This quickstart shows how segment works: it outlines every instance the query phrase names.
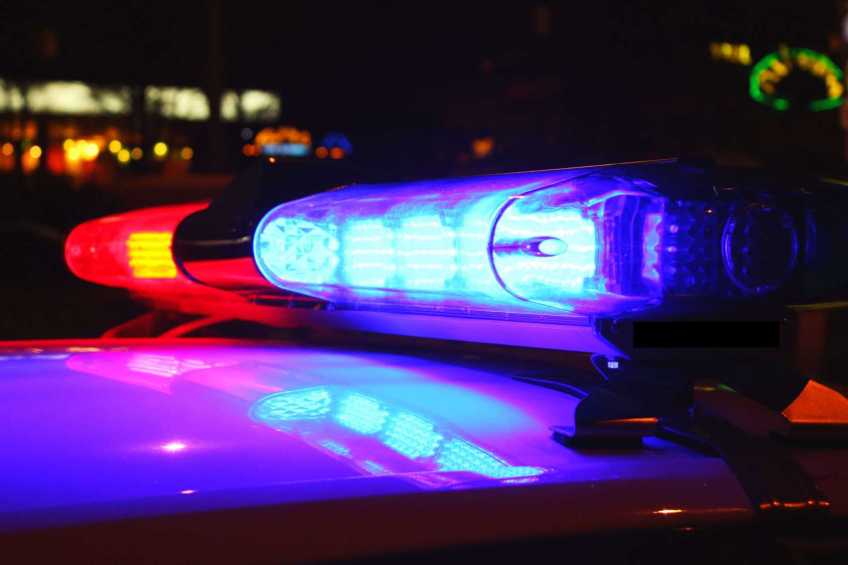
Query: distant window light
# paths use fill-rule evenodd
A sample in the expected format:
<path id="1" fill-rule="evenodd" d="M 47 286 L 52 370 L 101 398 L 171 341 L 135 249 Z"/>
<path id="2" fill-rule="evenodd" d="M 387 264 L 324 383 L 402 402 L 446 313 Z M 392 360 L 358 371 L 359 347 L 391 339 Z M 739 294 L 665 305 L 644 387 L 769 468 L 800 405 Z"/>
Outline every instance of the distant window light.
<path id="1" fill-rule="evenodd" d="M 0 113 L 27 111 L 38 114 L 81 115 L 129 115 L 132 110 L 132 90 L 129 86 L 106 87 L 75 81 L 56 81 L 32 83 L 24 87 L 17 83 L 0 78 Z M 177 120 L 204 121 L 210 118 L 210 102 L 205 92 L 198 88 L 171 86 L 151 85 L 144 88 L 144 110 L 149 114 Z M 221 98 L 220 107 L 222 121 L 273 122 L 279 120 L 281 105 L 280 97 L 275 93 L 259 90 L 225 90 Z"/>
<path id="2" fill-rule="evenodd" d="M 280 101 L 279 97 L 269 92 L 254 90 L 245 90 L 241 96 L 241 104 L 244 115 L 248 120 L 255 121 L 272 121 L 278 119 L 280 114 Z"/>
<path id="3" fill-rule="evenodd" d="M 19 86 L 11 84 L 0 79 L 0 111 L 20 111 L 26 106 L 30 112 L 44 114 L 87 115 L 122 115 L 129 114 L 131 109 L 131 93 L 129 87 L 104 87 L 94 86 L 79 82 L 55 81 L 31 84 L 23 91 Z"/>
<path id="4" fill-rule="evenodd" d="M 204 92 L 199 89 L 169 86 L 147 86 L 145 90 L 145 105 L 147 112 L 171 119 L 180 119 L 192 121 L 201 121 L 208 120 L 210 115 L 210 109 L 208 100 Z"/>
<path id="5" fill-rule="evenodd" d="M 18 86 L 0 79 L 0 111 L 20 111 L 24 105 L 24 98 Z"/>
<path id="6" fill-rule="evenodd" d="M 226 121 L 271 122 L 279 120 L 281 104 L 279 96 L 271 92 L 258 90 L 246 90 L 239 93 L 229 89 L 223 93 L 221 100 L 221 118 Z"/>
<path id="7" fill-rule="evenodd" d="M 221 100 L 221 105 L 220 109 L 221 119 L 225 121 L 237 121 L 239 116 L 239 95 L 234 91 L 227 91 L 223 93 Z"/>

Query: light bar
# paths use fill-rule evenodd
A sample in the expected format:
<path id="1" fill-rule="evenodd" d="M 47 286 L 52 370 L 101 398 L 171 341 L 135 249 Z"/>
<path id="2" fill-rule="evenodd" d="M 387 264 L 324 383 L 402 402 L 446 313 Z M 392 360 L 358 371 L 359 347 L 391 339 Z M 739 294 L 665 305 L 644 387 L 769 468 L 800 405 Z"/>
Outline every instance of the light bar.
<path id="1" fill-rule="evenodd" d="M 189 282 L 178 270 L 172 256 L 171 245 L 174 231 L 181 220 L 190 214 L 207 207 L 206 203 L 188 204 L 150 208 L 101 218 L 80 224 L 69 235 L 65 244 L 65 259 L 70 270 L 81 279 L 108 286 L 138 289 L 149 289 Z"/>
<path id="2" fill-rule="evenodd" d="M 497 312 L 574 316 L 598 313 L 613 314 L 657 305 L 662 295 L 659 248 L 666 201 L 647 182 L 575 169 L 403 184 L 351 186 L 280 205 L 267 213 L 258 225 L 254 239 L 254 257 L 261 272 L 272 283 L 282 288 L 340 304 L 409 310 L 434 309 L 444 313 Z"/>

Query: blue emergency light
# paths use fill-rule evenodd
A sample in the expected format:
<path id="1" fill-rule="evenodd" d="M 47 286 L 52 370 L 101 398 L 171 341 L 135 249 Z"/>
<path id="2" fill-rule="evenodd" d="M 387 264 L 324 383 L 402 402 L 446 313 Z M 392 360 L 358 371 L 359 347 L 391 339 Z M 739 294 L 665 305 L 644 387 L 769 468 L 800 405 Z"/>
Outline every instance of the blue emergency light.
<path id="1" fill-rule="evenodd" d="M 525 314 L 558 322 L 589 316 L 613 316 L 661 310 L 674 302 L 711 300 L 717 303 L 758 304 L 804 298 L 800 294 L 838 281 L 807 281 L 833 241 L 821 241 L 818 218 L 808 194 L 697 187 L 684 198 L 685 187 L 668 185 L 655 175 L 640 175 L 638 166 L 571 169 L 382 185 L 351 185 L 279 205 L 268 212 L 256 227 L 253 243 L 255 262 L 266 279 L 282 289 L 322 299 L 343 307 L 478 316 Z"/>

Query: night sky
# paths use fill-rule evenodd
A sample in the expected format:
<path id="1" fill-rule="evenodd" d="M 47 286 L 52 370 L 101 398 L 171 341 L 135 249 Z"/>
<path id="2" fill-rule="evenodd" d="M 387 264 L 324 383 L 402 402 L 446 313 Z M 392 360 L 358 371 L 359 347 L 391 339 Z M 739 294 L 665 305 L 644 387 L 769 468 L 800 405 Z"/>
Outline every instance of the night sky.
<path id="1" fill-rule="evenodd" d="M 705 49 L 710 40 L 748 41 L 755 50 L 772 48 L 780 41 L 817 48 L 827 47 L 828 33 L 839 29 L 836 2 L 696 1 L 680 2 L 280 2 L 224 2 L 220 4 L 221 76 L 226 86 L 270 88 L 282 93 L 285 119 L 304 124 L 360 130 L 429 125 L 452 102 L 479 97 L 478 87 L 496 79 L 519 81 L 549 75 L 566 81 L 567 90 L 556 95 L 596 111 L 626 98 L 657 102 L 697 94 L 708 60 Z M 128 2 L 99 3 L 15 2 L 0 7 L 0 76 L 88 80 L 105 84 L 138 82 L 204 86 L 210 74 L 210 3 L 198 2 Z"/>

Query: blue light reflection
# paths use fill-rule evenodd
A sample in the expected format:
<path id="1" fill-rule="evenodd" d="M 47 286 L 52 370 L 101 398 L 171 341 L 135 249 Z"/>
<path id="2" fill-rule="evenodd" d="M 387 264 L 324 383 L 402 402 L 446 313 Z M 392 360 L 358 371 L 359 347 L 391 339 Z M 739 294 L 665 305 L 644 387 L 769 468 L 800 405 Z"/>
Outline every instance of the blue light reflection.
<path id="1" fill-rule="evenodd" d="M 256 420 L 273 428 L 300 436 L 304 441 L 344 459 L 350 460 L 355 466 L 371 474 L 385 474 L 406 466 L 411 471 L 468 472 L 492 479 L 508 479 L 539 476 L 545 470 L 540 467 L 511 465 L 491 452 L 446 428 L 419 414 L 387 404 L 373 397 L 330 386 L 322 386 L 276 393 L 265 396 L 253 405 L 251 416 Z"/>

